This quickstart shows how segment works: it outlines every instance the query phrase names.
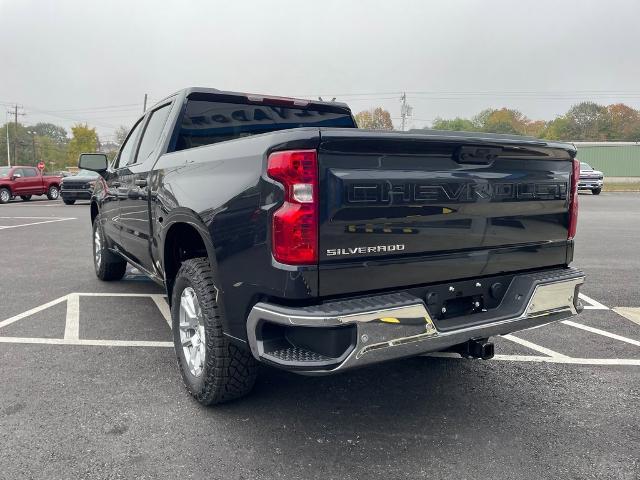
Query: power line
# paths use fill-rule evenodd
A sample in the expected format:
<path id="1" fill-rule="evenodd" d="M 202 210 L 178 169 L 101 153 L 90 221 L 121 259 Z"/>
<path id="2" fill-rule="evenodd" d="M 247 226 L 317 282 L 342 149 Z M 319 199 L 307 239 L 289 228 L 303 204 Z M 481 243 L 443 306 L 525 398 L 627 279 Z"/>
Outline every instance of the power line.
<path id="1" fill-rule="evenodd" d="M 133 103 L 131 104 L 126 104 L 114 105 L 95 107 L 89 107 L 69 109 L 55 110 L 50 110 L 48 111 L 59 113 L 64 113 L 85 112 L 90 111 L 109 110 L 119 108 L 117 109 L 123 108 L 127 110 L 139 109 L 141 105 L 140 103 Z M 126 107 L 131 107 L 129 108 L 124 108 Z"/>
<path id="2" fill-rule="evenodd" d="M 541 95 L 627 95 L 640 96 L 640 91 L 636 90 L 547 90 L 493 91 L 487 90 L 467 91 L 422 90 L 424 91 L 404 91 L 368 92 L 363 92 L 311 94 L 300 94 L 294 96 L 307 97 L 315 97 L 319 96 L 326 97 L 349 97 L 362 96 L 385 95 L 400 95 L 404 93 L 411 95 L 505 95 L 518 94 Z"/>
<path id="3" fill-rule="evenodd" d="M 90 121 L 97 126 L 100 126 L 104 128 L 109 128 L 114 130 L 118 128 L 117 126 L 111 124 L 96 122 L 90 119 L 58 114 L 43 110 L 35 109 L 37 108 L 30 107 L 30 110 L 48 116 L 52 116 L 58 118 L 80 122 L 86 122 Z"/>

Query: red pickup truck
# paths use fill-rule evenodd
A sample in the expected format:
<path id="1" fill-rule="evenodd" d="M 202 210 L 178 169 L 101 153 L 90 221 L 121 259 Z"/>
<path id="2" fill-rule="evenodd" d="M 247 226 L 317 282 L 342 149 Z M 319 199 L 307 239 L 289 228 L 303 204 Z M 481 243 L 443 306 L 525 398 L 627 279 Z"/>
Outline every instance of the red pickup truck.
<path id="1" fill-rule="evenodd" d="M 51 200 L 56 200 L 59 196 L 61 177 L 57 176 L 42 175 L 37 168 L 29 166 L 16 166 L 12 167 L 0 167 L 0 204 L 8 203 L 13 198 L 19 196 L 25 201 L 30 200 L 33 195 L 46 195 Z"/>

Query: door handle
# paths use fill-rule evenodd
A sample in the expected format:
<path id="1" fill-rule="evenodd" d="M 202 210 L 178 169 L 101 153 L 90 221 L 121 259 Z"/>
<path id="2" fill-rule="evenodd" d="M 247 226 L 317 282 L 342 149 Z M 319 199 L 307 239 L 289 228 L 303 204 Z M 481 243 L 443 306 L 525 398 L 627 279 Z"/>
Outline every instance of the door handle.
<path id="1" fill-rule="evenodd" d="M 134 182 L 136 186 L 141 187 L 146 187 L 147 185 L 147 180 L 145 179 L 138 179 Z"/>

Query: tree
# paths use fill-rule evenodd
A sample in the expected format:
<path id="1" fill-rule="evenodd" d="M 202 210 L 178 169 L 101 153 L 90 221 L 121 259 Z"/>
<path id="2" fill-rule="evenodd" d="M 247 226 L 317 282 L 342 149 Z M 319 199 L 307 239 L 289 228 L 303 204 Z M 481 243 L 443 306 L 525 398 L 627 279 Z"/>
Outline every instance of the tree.
<path id="1" fill-rule="evenodd" d="M 614 104 L 608 106 L 607 109 L 610 121 L 612 135 L 614 140 L 640 141 L 640 112 L 624 104 Z"/>
<path id="2" fill-rule="evenodd" d="M 476 128 L 472 121 L 464 118 L 457 117 L 451 120 L 444 119 L 437 117 L 433 123 L 432 128 L 436 130 L 468 131 L 475 131 Z"/>
<path id="3" fill-rule="evenodd" d="M 504 108 L 497 110 L 492 110 L 484 114 L 476 121 L 482 120 L 481 130 L 486 132 L 512 134 L 524 134 L 526 130 L 526 125 L 530 122 L 528 118 L 524 116 L 521 112 L 511 109 Z"/>
<path id="4" fill-rule="evenodd" d="M 483 110 L 473 117 L 472 116 L 471 122 L 473 123 L 475 130 L 483 130 L 486 123 L 488 119 L 496 110 L 489 108 L 484 110 Z"/>
<path id="5" fill-rule="evenodd" d="M 6 141 L 7 137 L 6 132 L 7 127 L 9 131 L 9 144 L 11 161 L 12 165 L 34 165 L 34 139 L 33 135 L 29 133 L 32 127 L 26 127 L 20 123 L 16 126 L 13 122 L 9 122 L 0 129 L 0 164 L 5 166 L 7 156 L 6 151 L 7 145 Z"/>
<path id="6" fill-rule="evenodd" d="M 359 128 L 375 130 L 393 130 L 393 124 L 389 112 L 380 107 L 367 111 L 362 111 L 355 115 L 357 125 Z"/>
<path id="7" fill-rule="evenodd" d="M 571 140 L 573 137 L 575 129 L 573 124 L 565 116 L 561 116 L 549 122 L 541 133 L 540 137 L 551 140 Z"/>
<path id="8" fill-rule="evenodd" d="M 536 137 L 540 138 L 546 127 L 547 123 L 541 119 L 537 121 L 531 121 L 527 122 L 524 126 L 524 134 L 527 135 Z"/>
<path id="9" fill-rule="evenodd" d="M 607 108 L 593 102 L 582 102 L 571 107 L 565 116 L 574 129 L 574 140 L 586 140 L 597 141 L 606 140 L 612 137 L 611 122 Z"/>
<path id="10" fill-rule="evenodd" d="M 28 128 L 32 131 L 35 132 L 37 136 L 41 137 L 45 137 L 49 138 L 58 145 L 66 145 L 69 140 L 67 136 L 67 132 L 64 128 L 54 124 L 41 122 L 32 127 Z"/>
<path id="11" fill-rule="evenodd" d="M 122 125 L 116 129 L 114 133 L 115 139 L 115 143 L 119 145 L 122 145 L 126 139 L 127 136 L 129 132 L 128 128 Z"/>
<path id="12" fill-rule="evenodd" d="M 53 139 L 48 136 L 41 136 L 36 137 L 37 153 L 37 160 L 45 163 L 47 169 L 51 171 L 60 170 L 65 170 L 67 163 L 66 161 L 67 157 L 67 149 L 66 145 L 58 145 Z"/>
<path id="13" fill-rule="evenodd" d="M 87 124 L 79 124 L 74 125 L 71 129 L 72 131 L 72 138 L 68 146 L 67 161 L 70 163 L 75 164 L 78 160 L 80 154 L 94 152 L 98 151 L 99 147 L 99 140 L 95 128 L 89 128 Z"/>
<path id="14" fill-rule="evenodd" d="M 32 163 L 43 161 L 48 169 L 52 171 L 64 169 L 66 164 L 68 138 L 67 132 L 63 127 L 50 123 L 41 122 L 33 126 L 27 127 L 27 133 L 31 136 Z"/>

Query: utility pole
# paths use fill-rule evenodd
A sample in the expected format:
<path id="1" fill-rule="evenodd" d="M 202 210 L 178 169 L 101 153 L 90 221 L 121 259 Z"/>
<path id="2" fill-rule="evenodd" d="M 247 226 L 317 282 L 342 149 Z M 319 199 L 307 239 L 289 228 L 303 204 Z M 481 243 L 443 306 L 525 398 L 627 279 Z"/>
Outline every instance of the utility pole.
<path id="1" fill-rule="evenodd" d="M 18 114 L 18 107 L 16 103 L 14 110 L 14 162 L 17 162 L 17 147 L 18 141 L 17 137 L 18 121 L 17 122 Z"/>
<path id="2" fill-rule="evenodd" d="M 401 111 L 401 131 L 405 131 L 406 118 L 412 115 L 412 107 L 406 103 L 406 92 L 403 92 L 402 96 L 400 98 L 401 102 L 402 100 Z"/>
<path id="3" fill-rule="evenodd" d="M 9 144 L 9 122 L 7 121 L 5 125 L 6 135 L 6 141 L 7 161 L 7 166 L 11 168 L 10 142 Z M 7 110 L 7 114 L 9 113 Z M 8 120 L 8 118 L 5 119 Z"/>
<path id="4" fill-rule="evenodd" d="M 19 106 L 16 104 L 13 109 L 14 121 L 14 146 L 13 144 L 14 150 L 13 155 L 14 165 L 18 160 L 17 154 L 18 150 L 18 115 L 25 115 L 25 113 L 23 112 L 18 113 Z M 8 123 L 7 125 L 7 131 L 8 129 Z M 9 148 L 9 145 L 6 147 Z"/>
<path id="5" fill-rule="evenodd" d="M 143 113 L 146 112 L 147 106 L 147 100 L 148 96 L 145 92 L 144 96 Z"/>
<path id="6" fill-rule="evenodd" d="M 36 148 L 35 135 L 36 134 L 32 133 L 32 137 L 33 155 L 33 162 L 34 166 L 37 165 L 36 156 Z"/>

